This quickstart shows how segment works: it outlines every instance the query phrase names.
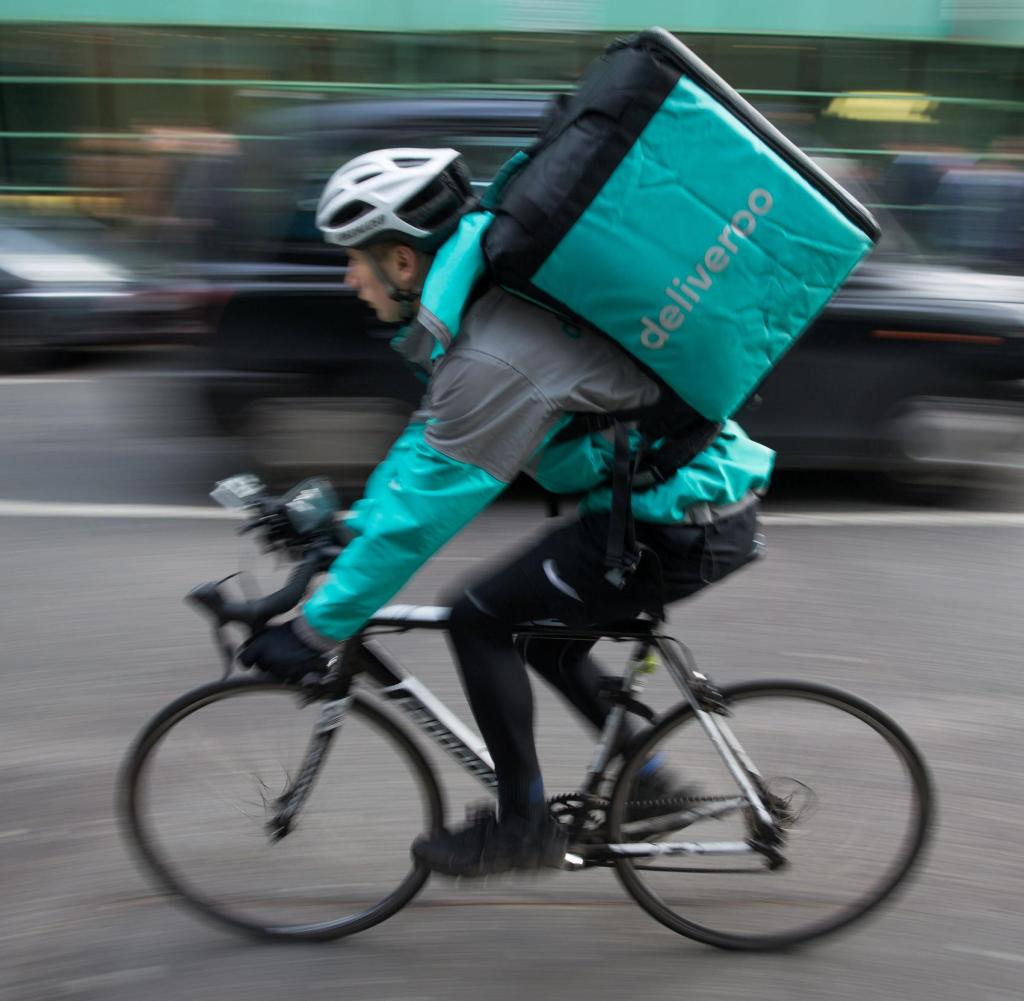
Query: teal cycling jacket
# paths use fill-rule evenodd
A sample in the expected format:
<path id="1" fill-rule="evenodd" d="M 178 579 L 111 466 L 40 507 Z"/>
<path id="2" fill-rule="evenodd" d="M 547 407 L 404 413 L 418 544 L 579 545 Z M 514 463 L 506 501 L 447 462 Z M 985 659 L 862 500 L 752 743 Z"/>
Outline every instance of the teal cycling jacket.
<path id="1" fill-rule="evenodd" d="M 567 324 L 550 312 L 494 287 L 473 302 L 460 318 L 456 336 L 426 312 L 397 341 L 396 348 L 430 373 L 423 404 L 370 479 L 347 524 L 355 535 L 304 607 L 295 626 L 301 638 L 320 649 L 329 649 L 357 632 L 378 609 L 386 604 L 425 562 L 501 494 L 519 473 L 526 472 L 555 493 L 583 493 L 583 513 L 608 510 L 613 446 L 604 433 L 563 441 L 554 438 L 575 413 L 601 414 L 647 406 L 659 399 L 659 386 L 620 348 L 600 333 Z M 709 447 L 662 485 L 633 495 L 633 512 L 638 519 L 663 523 L 685 522 L 688 508 L 698 503 L 727 504 L 768 486 L 775 453 L 748 438 L 737 424 L 729 420 Z"/>

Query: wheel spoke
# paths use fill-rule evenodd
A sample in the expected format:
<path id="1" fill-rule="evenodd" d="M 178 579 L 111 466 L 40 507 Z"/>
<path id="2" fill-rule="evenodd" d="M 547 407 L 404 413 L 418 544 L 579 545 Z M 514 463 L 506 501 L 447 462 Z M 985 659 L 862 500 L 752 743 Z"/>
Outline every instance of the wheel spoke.
<path id="1" fill-rule="evenodd" d="M 286 808 L 302 772 L 319 707 L 304 710 L 287 688 L 246 679 L 209 686 L 166 709 L 144 732 L 126 764 L 124 800 L 129 832 L 150 871 L 162 883 L 199 911 L 246 930 L 291 937 L 329 938 L 365 928 L 394 912 L 420 888 L 426 876 L 409 858 L 409 844 L 419 832 L 440 824 L 440 796 L 431 770 L 412 742 L 362 696 L 356 696 L 338 738 L 345 741 L 345 754 L 325 754 L 301 810 L 302 822 L 291 825 L 286 838 L 274 838 L 265 827 Z"/>
<path id="2" fill-rule="evenodd" d="M 683 934 L 729 948 L 765 948 L 803 941 L 847 925 L 885 899 L 904 878 L 922 846 L 931 814 L 930 782 L 918 752 L 896 724 L 868 704 L 823 686 L 782 681 L 738 686 L 725 693 L 732 714 L 728 726 L 760 776 L 753 779 L 776 829 L 764 831 L 751 808 L 724 811 L 713 820 L 700 818 L 687 825 L 688 844 L 737 840 L 762 845 L 766 865 L 745 868 L 703 857 L 699 867 L 662 865 L 644 856 L 617 859 L 616 869 L 626 888 L 656 919 Z M 688 707 L 679 709 L 662 720 L 625 766 L 608 811 L 609 838 L 614 842 L 634 842 L 649 836 L 627 817 L 635 772 L 654 756 L 678 779 L 721 790 L 729 774 Z"/>

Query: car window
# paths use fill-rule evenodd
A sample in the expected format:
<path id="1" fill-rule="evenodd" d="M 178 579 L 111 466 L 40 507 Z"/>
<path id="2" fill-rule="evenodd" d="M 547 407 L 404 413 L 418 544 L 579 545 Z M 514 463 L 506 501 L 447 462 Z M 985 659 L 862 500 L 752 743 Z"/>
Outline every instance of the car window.
<path id="1" fill-rule="evenodd" d="M 518 150 L 527 148 L 534 141 L 532 136 L 499 135 L 495 136 L 457 136 L 452 138 L 451 145 L 463 153 L 475 185 L 486 185 L 495 175 L 504 163 Z"/>
<path id="2" fill-rule="evenodd" d="M 916 242 L 881 202 L 881 198 L 862 174 L 861 164 L 846 158 L 818 156 L 813 159 L 824 171 L 870 211 L 881 228 L 881 238 L 872 253 L 874 259 L 883 258 L 908 261 L 924 261 L 924 256 Z"/>
<path id="3" fill-rule="evenodd" d="M 303 121 L 301 130 L 288 134 L 284 129 L 270 140 L 245 142 L 241 156 L 227 166 L 231 179 L 218 185 L 219 191 L 210 212 L 221 221 L 211 232 L 221 235 L 224 246 L 214 251 L 232 256 L 240 252 L 261 258 L 298 263 L 330 263 L 344 254 L 324 243 L 315 224 L 315 209 L 325 183 L 337 168 L 353 157 L 374 149 L 400 147 L 452 147 L 461 150 L 467 162 L 475 185 L 484 187 L 514 152 L 533 143 L 529 120 L 510 122 L 498 108 L 493 119 L 479 115 L 460 118 L 455 115 L 412 123 L 395 117 L 379 127 L 369 127 L 361 123 L 352 128 L 316 129 Z M 194 174 L 189 194 L 200 199 L 208 197 L 208 179 Z"/>

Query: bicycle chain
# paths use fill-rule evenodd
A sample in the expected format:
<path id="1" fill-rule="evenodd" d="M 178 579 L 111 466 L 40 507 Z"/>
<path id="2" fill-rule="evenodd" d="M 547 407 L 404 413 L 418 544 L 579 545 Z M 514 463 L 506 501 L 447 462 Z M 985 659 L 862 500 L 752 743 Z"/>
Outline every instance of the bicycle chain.
<path id="1" fill-rule="evenodd" d="M 668 796 L 645 800 L 628 800 L 626 806 L 631 808 L 644 807 L 672 808 L 701 803 L 724 802 L 735 799 L 735 795 L 726 796 L 722 795 L 716 796 L 707 795 L 703 796 Z M 549 807 L 558 805 L 585 804 L 589 808 L 605 810 L 611 805 L 609 798 L 578 792 L 560 794 L 549 798 L 548 803 Z"/>
<path id="2" fill-rule="evenodd" d="M 557 821 L 563 823 L 581 810 L 587 811 L 584 824 L 587 829 L 594 830 L 600 829 L 606 821 L 610 799 L 580 792 L 556 795 L 548 799 L 549 809 Z M 627 801 L 627 808 L 643 807 L 648 810 L 659 810 L 667 813 L 704 803 L 723 802 L 736 798 L 732 796 L 667 796 L 653 799 Z"/>

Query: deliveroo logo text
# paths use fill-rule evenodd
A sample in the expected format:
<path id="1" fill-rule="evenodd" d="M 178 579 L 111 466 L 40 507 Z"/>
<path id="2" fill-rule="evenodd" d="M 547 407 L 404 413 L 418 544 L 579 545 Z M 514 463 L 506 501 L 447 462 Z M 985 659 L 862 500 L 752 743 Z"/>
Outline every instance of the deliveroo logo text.
<path id="1" fill-rule="evenodd" d="M 645 315 L 641 319 L 642 326 L 641 343 L 648 349 L 659 350 L 669 341 L 671 332 L 681 328 L 689 315 L 699 307 L 702 293 L 707 294 L 714 284 L 714 276 L 726 270 L 735 254 L 739 253 L 743 241 L 756 232 L 758 217 L 764 217 L 770 212 L 774 204 L 772 195 L 765 188 L 756 188 L 749 194 L 746 208 L 736 212 L 712 245 L 708 247 L 703 256 L 685 277 L 674 277 L 664 291 L 670 302 L 663 305 L 654 320 Z"/>

